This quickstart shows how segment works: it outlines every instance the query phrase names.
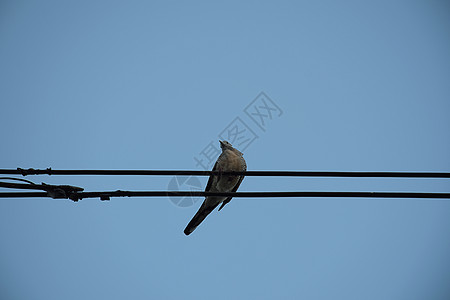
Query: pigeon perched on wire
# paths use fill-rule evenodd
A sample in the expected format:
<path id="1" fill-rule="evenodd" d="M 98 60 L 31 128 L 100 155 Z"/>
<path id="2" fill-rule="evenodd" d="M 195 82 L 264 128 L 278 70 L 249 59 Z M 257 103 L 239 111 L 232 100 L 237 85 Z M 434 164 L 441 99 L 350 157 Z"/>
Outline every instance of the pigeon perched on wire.
<path id="1" fill-rule="evenodd" d="M 241 171 L 246 171 L 247 166 L 242 153 L 236 149 L 227 141 L 219 141 L 222 151 L 214 166 L 212 171 L 226 172 Z M 187 235 L 191 234 L 210 213 L 220 204 L 219 211 L 228 203 L 231 201 L 232 197 L 214 196 L 207 196 L 198 211 L 194 216 L 183 232 Z M 236 192 L 244 177 L 244 175 L 221 175 L 219 172 L 219 175 L 210 175 L 205 191 L 206 192 Z"/>

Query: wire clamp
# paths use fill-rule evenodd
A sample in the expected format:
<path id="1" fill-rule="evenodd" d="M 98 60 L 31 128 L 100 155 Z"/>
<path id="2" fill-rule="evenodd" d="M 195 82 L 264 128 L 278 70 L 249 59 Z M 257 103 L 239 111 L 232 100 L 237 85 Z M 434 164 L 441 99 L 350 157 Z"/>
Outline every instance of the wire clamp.
<path id="1" fill-rule="evenodd" d="M 84 189 L 80 187 L 68 185 L 51 185 L 43 183 L 42 184 L 42 188 L 47 192 L 48 196 L 54 199 L 69 199 L 75 202 L 76 202 L 82 199 L 78 193 L 78 192 L 82 192 Z"/>

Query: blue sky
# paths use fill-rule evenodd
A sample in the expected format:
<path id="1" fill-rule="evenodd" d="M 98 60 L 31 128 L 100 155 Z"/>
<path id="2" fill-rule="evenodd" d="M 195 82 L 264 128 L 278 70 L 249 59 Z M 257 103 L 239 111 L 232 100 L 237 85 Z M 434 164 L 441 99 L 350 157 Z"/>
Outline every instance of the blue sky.
<path id="1" fill-rule="evenodd" d="M 238 117 L 257 137 L 243 150 L 249 170 L 411 171 L 450 171 L 450 58 L 450 6 L 444 1 L 229 1 L 222 3 L 207 1 L 75 1 L 1 1 L 0 12 L 0 124 L 3 129 L 0 151 L 1 168 L 106 169 L 203 169 L 194 161 L 211 142 L 217 146 L 220 134 Z M 446 201 L 403 199 L 234 199 L 220 212 L 213 212 L 191 236 L 184 236 L 183 229 L 199 207 L 201 199 L 187 207 L 179 207 L 167 198 L 113 198 L 108 203 L 89 198 L 76 203 L 65 200 L 37 199 L 4 199 L 0 201 L 0 298 L 5 299 L 275 299 L 448 299 L 450 292 L 450 203 Z M 450 192 L 449 180 L 389 179 L 281 178 L 247 177 L 239 191 L 417 191 Z M 79 185 L 90 191 L 115 190 L 166 190 L 172 177 L 28 176 L 36 182 Z M 281 109 L 260 128 L 246 113 L 246 108 L 262 91 Z M 207 177 L 200 177 L 200 186 L 206 186 Z"/>

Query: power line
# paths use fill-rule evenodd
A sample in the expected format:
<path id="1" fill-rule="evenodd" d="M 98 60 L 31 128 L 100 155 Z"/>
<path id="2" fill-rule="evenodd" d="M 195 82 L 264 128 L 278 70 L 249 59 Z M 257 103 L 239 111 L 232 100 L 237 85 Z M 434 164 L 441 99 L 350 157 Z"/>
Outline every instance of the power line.
<path id="1" fill-rule="evenodd" d="M 77 192 L 70 195 L 71 200 L 76 201 L 87 198 L 99 198 L 102 200 L 108 200 L 112 197 L 196 197 L 217 196 L 241 198 L 283 198 L 287 197 L 294 198 L 338 197 L 353 198 L 405 198 L 428 199 L 450 199 L 450 193 L 437 193 L 415 192 L 319 192 L 305 191 L 283 192 L 215 192 L 189 191 L 124 191 L 118 190 L 116 191 L 92 192 Z M 0 198 L 34 198 L 51 197 L 47 192 L 6 192 L 0 194 Z M 61 197 L 54 199 L 63 199 Z"/>
<path id="2" fill-rule="evenodd" d="M 289 192 L 240 192 L 218 193 L 195 191 L 125 191 L 83 192 L 83 188 L 67 185 L 36 184 L 28 180 L 6 177 L 0 177 L 2 179 L 25 182 L 27 184 L 21 183 L 0 182 L 0 187 L 18 189 L 28 189 L 41 190 L 45 192 L 10 192 L 0 193 L 0 198 L 35 198 L 50 197 L 54 199 L 69 199 L 76 201 L 86 198 L 99 198 L 103 200 L 108 200 L 112 197 L 200 197 L 211 196 L 263 198 L 268 197 L 278 198 L 283 197 L 337 197 L 360 198 L 407 198 L 430 199 L 450 199 L 450 193 L 404 192 L 309 192 L 305 191 Z M 440 172 L 358 172 L 316 171 L 256 171 L 234 172 L 201 171 L 183 170 L 54 170 L 50 168 L 44 169 L 0 169 L 0 174 L 33 175 L 139 175 L 185 176 L 192 175 L 202 176 L 219 175 L 271 176 L 323 177 L 381 177 L 404 178 L 450 178 L 450 173 Z"/>
<path id="3" fill-rule="evenodd" d="M 44 169 L 36 169 L 32 168 L 28 169 L 16 168 L 18 169 L 0 169 L 0 174 L 6 174 L 11 175 L 13 174 L 26 176 L 29 175 L 134 175 L 173 176 L 196 176 L 225 175 L 265 176 L 303 177 L 376 177 L 399 178 L 450 178 L 450 172 L 377 172 L 343 171 L 256 171 L 234 172 L 203 171 L 197 170 L 54 170 L 50 168 Z"/>

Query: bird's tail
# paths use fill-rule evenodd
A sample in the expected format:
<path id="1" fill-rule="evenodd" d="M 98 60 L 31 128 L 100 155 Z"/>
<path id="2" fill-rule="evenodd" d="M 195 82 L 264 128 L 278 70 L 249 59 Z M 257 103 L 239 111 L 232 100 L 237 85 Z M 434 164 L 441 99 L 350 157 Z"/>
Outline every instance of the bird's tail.
<path id="1" fill-rule="evenodd" d="M 188 224 L 184 231 L 185 234 L 187 235 L 191 234 L 212 211 L 217 207 L 219 203 L 216 204 L 211 206 L 210 204 L 208 205 L 205 203 L 208 201 L 204 201 L 203 203 L 197 212 L 192 219 Z"/>

